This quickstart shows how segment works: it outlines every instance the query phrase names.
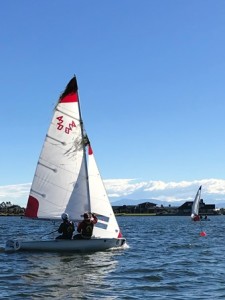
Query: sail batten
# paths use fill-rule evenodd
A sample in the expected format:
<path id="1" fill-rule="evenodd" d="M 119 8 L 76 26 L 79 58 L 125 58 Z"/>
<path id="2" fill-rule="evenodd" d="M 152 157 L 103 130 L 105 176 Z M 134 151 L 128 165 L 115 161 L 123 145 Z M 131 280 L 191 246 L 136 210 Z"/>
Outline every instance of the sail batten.
<path id="1" fill-rule="evenodd" d="M 74 117 L 71 111 L 70 113 L 64 111 L 57 108 L 55 110 L 60 113 L 71 118 L 72 119 L 77 120 L 75 121 L 80 122 L 80 120 L 79 119 Z"/>

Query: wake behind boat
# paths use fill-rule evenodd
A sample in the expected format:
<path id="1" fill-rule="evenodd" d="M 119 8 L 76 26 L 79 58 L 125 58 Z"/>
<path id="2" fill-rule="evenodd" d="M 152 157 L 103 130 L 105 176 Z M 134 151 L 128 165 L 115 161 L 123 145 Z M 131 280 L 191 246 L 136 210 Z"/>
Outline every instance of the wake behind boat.
<path id="1" fill-rule="evenodd" d="M 122 247 L 125 243 L 125 238 L 123 238 L 98 169 L 94 156 L 90 141 L 84 129 L 81 113 L 76 76 L 73 77 L 60 97 L 55 109 L 36 168 L 25 212 L 25 217 L 33 219 L 58 220 L 63 212 L 68 214 L 73 221 L 79 222 L 84 212 L 94 212 L 98 218 L 98 222 L 94 225 L 92 237 L 87 240 L 56 240 L 22 241 L 18 239 L 13 239 L 6 242 L 5 251 L 12 251 L 24 250 L 33 251 L 70 251 L 74 252 L 79 251 L 96 251 Z"/>

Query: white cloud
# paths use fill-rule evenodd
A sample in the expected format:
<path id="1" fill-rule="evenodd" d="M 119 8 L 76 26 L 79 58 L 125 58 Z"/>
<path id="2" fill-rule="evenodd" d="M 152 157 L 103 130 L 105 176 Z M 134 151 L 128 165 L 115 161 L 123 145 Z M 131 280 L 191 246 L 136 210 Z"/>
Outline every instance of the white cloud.
<path id="1" fill-rule="evenodd" d="M 172 182 L 154 181 L 149 181 L 149 182 L 145 190 L 148 191 L 157 191 L 162 190 L 160 191 L 167 190 L 173 190 L 179 188 L 186 188 L 193 185 L 193 182 L 182 181 L 180 182 Z"/>
<path id="2" fill-rule="evenodd" d="M 170 202 L 181 201 L 192 201 L 199 186 L 202 185 L 202 197 L 206 203 L 216 203 L 217 200 L 225 201 L 225 180 L 221 179 L 208 179 L 189 181 L 181 181 L 177 182 L 173 181 L 169 182 L 159 181 L 142 181 L 135 179 L 112 179 L 110 180 L 106 180 L 104 181 L 106 189 L 109 194 L 109 196 L 114 198 L 114 201 L 119 200 L 125 197 L 132 199 L 153 199 Z"/>
<path id="3" fill-rule="evenodd" d="M 114 201 L 125 198 L 133 200 L 144 199 L 153 199 L 170 202 L 181 201 L 192 201 L 199 186 L 202 185 L 202 197 L 206 203 L 217 203 L 218 200 L 225 202 L 225 180 L 221 179 L 207 179 L 191 181 L 183 181 L 177 182 L 173 181 L 169 182 L 159 181 L 143 181 L 136 179 L 106 179 L 104 182 L 108 195 Z M 14 185 L 0 186 L 0 203 L 3 202 L 9 201 L 14 204 L 19 204 L 25 208 L 28 197 L 31 184 L 29 183 Z"/>
<path id="4" fill-rule="evenodd" d="M 125 196 L 123 197 L 130 195 L 136 191 L 142 189 L 146 187 L 147 182 L 136 182 L 135 183 L 136 179 L 106 179 L 108 180 L 104 180 L 104 184 L 107 191 L 109 195 L 109 197 L 120 197 Z"/>
<path id="5" fill-rule="evenodd" d="M 210 182 L 204 182 L 204 179 L 203 181 L 204 187 L 208 193 L 213 194 L 224 195 L 225 193 L 225 180 L 213 179 L 211 179 Z"/>
<path id="6" fill-rule="evenodd" d="M 27 201 L 31 184 L 29 183 L 24 183 L 26 184 L 10 185 L 4 186 L 0 186 L 0 203 L 5 202 L 9 202 L 9 201 L 13 204 L 17 204 L 23 206 L 25 206 Z"/>

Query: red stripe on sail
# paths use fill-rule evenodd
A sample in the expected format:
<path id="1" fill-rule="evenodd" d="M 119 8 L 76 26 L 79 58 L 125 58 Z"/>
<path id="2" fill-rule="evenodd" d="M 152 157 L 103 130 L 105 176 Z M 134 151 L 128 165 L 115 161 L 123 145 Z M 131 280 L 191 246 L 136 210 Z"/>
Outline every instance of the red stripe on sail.
<path id="1" fill-rule="evenodd" d="M 66 102 L 66 103 L 71 102 L 78 102 L 78 96 L 77 91 L 78 93 L 78 87 L 76 79 L 76 77 L 74 76 L 67 85 L 64 91 L 61 95 L 59 99 L 59 103 Z"/>
<path id="2" fill-rule="evenodd" d="M 93 154 L 93 151 L 90 145 L 89 144 L 88 150 L 88 154 L 91 155 Z"/>
<path id="3" fill-rule="evenodd" d="M 39 201 L 35 198 L 33 196 L 29 196 L 27 206 L 25 212 L 25 216 L 28 217 L 33 218 L 37 218 L 37 214 L 39 206 Z"/>
<path id="4" fill-rule="evenodd" d="M 78 102 L 78 94 L 76 93 L 71 93 L 69 94 L 64 97 L 60 99 L 59 103 L 65 103 Z"/>

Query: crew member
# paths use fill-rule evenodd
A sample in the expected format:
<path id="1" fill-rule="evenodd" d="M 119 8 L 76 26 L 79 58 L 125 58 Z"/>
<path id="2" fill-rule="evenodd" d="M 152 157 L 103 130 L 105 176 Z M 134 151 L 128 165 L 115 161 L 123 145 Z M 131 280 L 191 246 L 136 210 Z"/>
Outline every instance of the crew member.
<path id="1" fill-rule="evenodd" d="M 73 233 L 75 229 L 74 227 L 74 223 L 73 222 L 69 220 L 69 217 L 67 213 L 63 213 L 61 216 L 61 217 L 63 221 L 60 225 L 58 229 L 58 232 L 62 234 L 55 238 L 58 239 L 72 239 Z"/>
<path id="2" fill-rule="evenodd" d="M 94 224 L 96 224 L 98 220 L 95 214 L 91 213 L 84 213 L 83 218 L 85 219 L 78 224 L 77 231 L 80 233 L 76 235 L 75 234 L 74 239 L 90 239 L 92 235 L 93 231 Z"/>

